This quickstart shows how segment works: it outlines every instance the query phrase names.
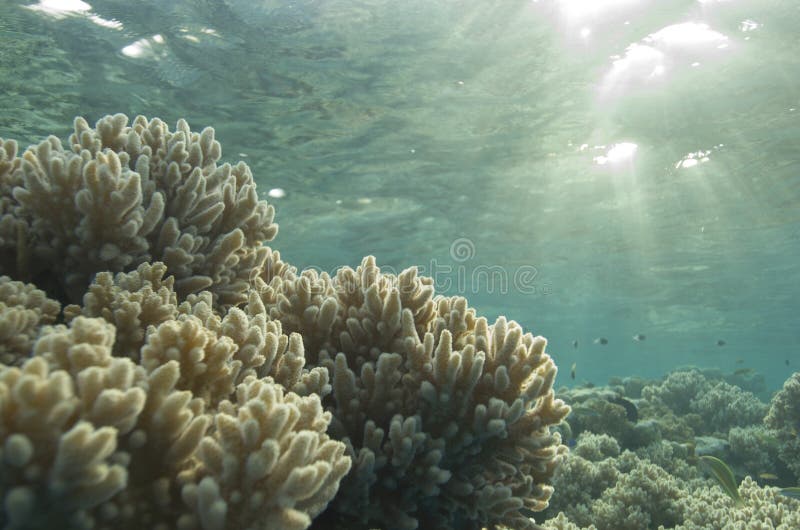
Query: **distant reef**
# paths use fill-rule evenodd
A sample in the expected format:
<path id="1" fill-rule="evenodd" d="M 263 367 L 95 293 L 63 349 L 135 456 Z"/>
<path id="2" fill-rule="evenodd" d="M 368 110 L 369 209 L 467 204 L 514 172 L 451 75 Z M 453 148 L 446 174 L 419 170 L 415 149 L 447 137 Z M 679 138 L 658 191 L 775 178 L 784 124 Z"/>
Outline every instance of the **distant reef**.
<path id="1" fill-rule="evenodd" d="M 222 151 L 211 127 L 194 133 L 182 119 L 172 132 L 162 120 L 120 115 L 102 117 L 94 127 L 78 117 L 66 146 L 53 136 L 19 154 L 16 141 L 0 139 L 0 510 L 2 528 L 277 530 L 346 528 L 423 529 L 533 528 L 553 493 L 554 474 L 569 452 L 556 428 L 570 411 L 553 393 L 556 366 L 545 351 L 546 341 L 502 317 L 490 324 L 461 298 L 435 295 L 432 281 L 410 268 L 396 275 L 382 272 L 372 257 L 331 274 L 297 270 L 266 244 L 277 235 L 273 206 L 260 199 L 248 165 L 220 163 Z"/>
<path id="2" fill-rule="evenodd" d="M 573 408 L 570 417 L 558 428 L 572 451 L 557 470 L 552 482 L 556 492 L 545 512 L 544 528 L 552 530 L 629 530 L 660 529 L 703 530 L 769 529 L 788 530 L 800 528 L 800 502 L 797 498 L 800 446 L 797 429 L 800 424 L 800 373 L 794 373 L 767 404 L 755 395 L 763 390 L 763 380 L 752 371 L 738 370 L 730 375 L 717 370 L 690 368 L 673 371 L 660 381 L 633 377 L 613 379 L 607 386 L 562 388 L 556 394 Z M 714 456 L 731 468 L 738 491 L 739 503 L 700 464 L 704 456 Z"/>

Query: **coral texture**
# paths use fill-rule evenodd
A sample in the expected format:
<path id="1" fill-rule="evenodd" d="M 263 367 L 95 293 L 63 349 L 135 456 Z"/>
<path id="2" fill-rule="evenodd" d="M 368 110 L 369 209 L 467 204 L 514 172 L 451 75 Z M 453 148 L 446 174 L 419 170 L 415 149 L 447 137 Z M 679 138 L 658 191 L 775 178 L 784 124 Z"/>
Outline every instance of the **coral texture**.
<path id="1" fill-rule="evenodd" d="M 333 391 L 325 406 L 333 413 L 332 436 L 345 441 L 354 460 L 354 471 L 343 481 L 341 490 L 329 509 L 331 517 L 347 516 L 364 523 L 394 529 L 470 527 L 504 525 L 527 528 L 533 523 L 519 512 L 521 508 L 537 511 L 545 507 L 553 489 L 547 483 L 566 450 L 549 428 L 563 420 L 569 409 L 553 397 L 552 386 L 556 366 L 544 351 L 545 339 L 524 333 L 516 323 L 500 318 L 492 326 L 468 307 L 465 298 L 434 298 L 430 279 L 418 277 L 413 267 L 397 275 L 381 273 L 373 258 L 366 258 L 357 269 L 341 268 L 335 278 L 310 272 L 262 284 L 262 294 L 271 316 L 303 336 L 308 362 L 331 371 Z"/>
<path id="2" fill-rule="evenodd" d="M 1 198 L 0 241 L 4 254 L 16 258 L 0 260 L 1 271 L 17 279 L 34 280 L 58 298 L 77 302 L 95 273 L 130 271 L 143 262 L 162 261 L 175 279 L 175 288 L 180 297 L 206 289 L 212 292 L 221 305 L 244 303 L 251 276 L 265 261 L 269 250 L 259 245 L 277 234 L 273 207 L 258 199 L 250 169 L 245 163 L 216 165 L 222 153 L 212 128 L 193 133 L 184 120 L 179 121 L 173 133 L 161 120 L 137 117 L 129 127 L 126 115 L 119 114 L 101 119 L 93 129 L 82 118 L 76 118 L 68 149 L 52 136 L 16 159 L 16 145 L 5 141 L 0 159 L 0 186 Z"/>
<path id="3" fill-rule="evenodd" d="M 767 427 L 774 430 L 780 442 L 779 454 L 781 459 L 794 474 L 796 479 L 800 480 L 800 426 L 800 372 L 795 372 L 784 384 L 782 389 L 774 396 L 767 415 L 764 421 Z"/>
<path id="4" fill-rule="evenodd" d="M 26 358 L 42 326 L 54 323 L 60 311 L 60 304 L 46 297 L 45 293 L 33 285 L 11 280 L 8 276 L 0 276 L 0 363 L 8 365 L 18 364 Z"/>
<path id="5" fill-rule="evenodd" d="M 751 477 L 746 477 L 739 486 L 739 492 L 744 502 L 743 507 L 736 507 L 719 487 L 702 487 L 694 489 L 689 495 L 685 495 L 682 501 L 685 516 L 683 523 L 675 526 L 675 530 L 703 530 L 711 528 L 722 530 L 737 530 L 743 528 L 757 530 L 789 530 L 800 528 L 800 501 L 781 495 L 778 489 L 773 487 L 760 487 Z"/>
<path id="6" fill-rule="evenodd" d="M 492 324 L 476 315 L 463 298 L 434 297 L 432 281 L 409 269 L 397 276 L 382 273 L 370 256 L 357 269 L 343 268 L 334 277 L 295 269 L 264 243 L 276 235 L 272 206 L 259 199 L 247 165 L 218 164 L 222 151 L 210 127 L 196 134 L 181 120 L 173 132 L 160 120 L 117 115 L 103 117 L 94 128 L 78 117 L 67 149 L 53 136 L 18 157 L 16 142 L 0 139 L 0 273 L 0 338 L 0 526 L 11 528 L 141 528 L 190 530 L 344 528 L 367 524 L 392 529 L 536 527 L 530 512 L 544 510 L 553 490 L 549 480 L 567 452 L 553 429 L 570 410 L 553 395 L 556 366 L 544 350 L 547 342 L 502 317 Z"/>
<path id="7" fill-rule="evenodd" d="M 33 346 L 33 357 L 21 366 L 0 369 L 0 438 L 3 442 L 1 488 L 7 513 L 0 522 L 11 527 L 43 527 L 62 519 L 75 529 L 96 527 L 213 529 L 234 528 L 306 528 L 336 493 L 338 483 L 351 467 L 343 444 L 327 437 L 330 414 L 323 412 L 318 395 L 303 397 L 286 392 L 269 377 L 248 376 L 234 387 L 237 361 L 233 359 L 237 346 L 228 336 L 217 336 L 193 316 L 153 326 L 136 364 L 128 357 L 112 357 L 115 328 L 103 320 L 78 316 L 67 326 L 47 328 Z"/>
<path id="8" fill-rule="evenodd" d="M 552 482 L 556 492 L 544 514 L 543 527 L 550 529 L 586 530 L 639 529 L 787 529 L 796 527 L 800 513 L 800 502 L 780 494 L 776 486 L 793 486 L 797 480 L 783 464 L 797 463 L 796 424 L 800 415 L 796 406 L 800 392 L 800 376 L 793 374 L 773 400 L 766 420 L 761 422 L 766 406 L 753 394 L 726 381 L 731 378 L 720 370 L 680 369 L 668 375 L 661 381 L 630 389 L 642 399 L 626 395 L 626 386 L 618 379 L 612 387 L 582 387 L 562 390 L 558 393 L 579 415 L 572 428 L 559 427 L 570 436 L 579 431 L 569 456 L 556 472 Z M 738 506 L 699 464 L 697 455 L 713 454 L 730 464 L 737 480 L 742 480 L 738 490 L 745 504 Z M 630 433 L 619 429 L 619 411 L 597 404 L 602 401 L 611 402 L 625 398 L 637 407 L 638 417 Z M 655 436 L 630 436 L 652 430 L 658 431 Z"/>

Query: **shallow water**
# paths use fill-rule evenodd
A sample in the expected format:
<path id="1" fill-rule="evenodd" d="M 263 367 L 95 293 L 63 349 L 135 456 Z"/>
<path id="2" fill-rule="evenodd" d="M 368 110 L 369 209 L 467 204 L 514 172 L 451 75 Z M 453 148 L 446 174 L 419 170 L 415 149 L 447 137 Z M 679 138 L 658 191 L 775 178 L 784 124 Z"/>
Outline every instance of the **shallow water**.
<path id="1" fill-rule="evenodd" d="M 685 363 L 724 369 L 757 368 L 775 389 L 800 363 L 797 352 L 800 306 L 800 43 L 800 5 L 790 0 L 394 1 L 108 1 L 6 2 L 0 18 L 0 134 L 30 144 L 49 134 L 67 137 L 73 116 L 83 115 L 91 122 L 108 113 L 157 115 L 171 124 L 185 117 L 194 129 L 214 125 L 226 161 L 246 160 L 266 197 L 272 188 L 281 232 L 273 243 L 291 263 L 330 270 L 374 253 L 380 264 L 398 269 L 415 264 L 435 277 L 443 293 L 466 295 L 482 315 L 504 314 L 550 340 L 549 350 L 563 369 L 558 382 L 568 384 L 568 366 L 577 362 L 577 382 L 604 382 L 611 374 L 657 376 Z M 608 345 L 592 344 L 597 337 L 607 337 Z"/>

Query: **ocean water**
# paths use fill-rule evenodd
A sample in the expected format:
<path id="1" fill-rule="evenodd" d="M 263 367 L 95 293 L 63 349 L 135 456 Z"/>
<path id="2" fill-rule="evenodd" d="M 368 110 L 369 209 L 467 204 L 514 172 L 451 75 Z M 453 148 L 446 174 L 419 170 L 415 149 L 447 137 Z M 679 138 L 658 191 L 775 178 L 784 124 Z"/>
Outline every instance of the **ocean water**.
<path id="1" fill-rule="evenodd" d="M 194 130 L 214 125 L 226 161 L 244 160 L 251 166 L 261 193 L 276 206 L 280 233 L 272 244 L 292 264 L 332 271 L 372 253 L 381 265 L 398 270 L 415 264 L 434 277 L 441 293 L 465 295 L 482 315 L 505 315 L 550 340 L 549 351 L 561 367 L 558 384 L 570 384 L 569 367 L 576 362 L 576 383 L 603 383 L 611 376 L 658 376 L 685 364 L 725 369 L 755 368 L 776 389 L 800 364 L 800 42 L 800 3 L 792 0 L 335 0 L 5 1 L 0 4 L 0 136 L 31 144 L 51 133 L 65 139 L 75 115 L 93 122 L 109 112 L 188 121 Z"/>

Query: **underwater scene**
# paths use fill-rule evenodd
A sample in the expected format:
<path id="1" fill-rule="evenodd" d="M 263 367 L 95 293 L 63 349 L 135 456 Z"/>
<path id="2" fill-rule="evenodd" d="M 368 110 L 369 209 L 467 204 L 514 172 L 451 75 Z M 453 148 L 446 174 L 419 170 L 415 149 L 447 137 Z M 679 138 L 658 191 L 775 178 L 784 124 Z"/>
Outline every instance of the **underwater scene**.
<path id="1" fill-rule="evenodd" d="M 0 523 L 3 529 L 311 530 L 798 530 L 800 522 L 800 2 L 791 0 L 3 0 L 0 5 Z"/>

